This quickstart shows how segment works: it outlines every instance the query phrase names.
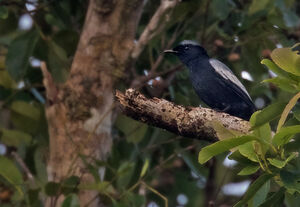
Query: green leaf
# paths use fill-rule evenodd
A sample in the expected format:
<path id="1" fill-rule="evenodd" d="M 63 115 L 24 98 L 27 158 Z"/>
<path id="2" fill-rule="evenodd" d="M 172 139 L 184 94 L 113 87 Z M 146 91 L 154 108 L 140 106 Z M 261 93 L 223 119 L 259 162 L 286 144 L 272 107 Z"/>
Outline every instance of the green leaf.
<path id="1" fill-rule="evenodd" d="M 66 81 L 69 73 L 70 66 L 71 66 L 66 53 L 63 48 L 62 48 L 53 41 L 48 41 L 49 52 L 48 53 L 48 68 L 53 77 L 55 82 L 60 83 L 62 83 Z"/>
<path id="2" fill-rule="evenodd" d="M 129 203 L 128 207 L 129 206 L 136 207 L 145 206 L 146 199 L 145 196 L 136 194 L 129 192 L 130 193 L 126 193 L 126 199 L 128 199 Z"/>
<path id="3" fill-rule="evenodd" d="M 212 7 L 214 11 L 216 16 L 221 20 L 225 20 L 232 10 L 234 9 L 235 5 L 233 1 L 223 0 L 213 0 L 212 3 Z"/>
<path id="4" fill-rule="evenodd" d="M 99 193 L 104 194 L 110 194 L 115 193 L 115 189 L 113 187 L 110 182 L 106 181 L 102 181 L 104 182 L 91 183 L 89 184 L 83 183 L 78 186 L 80 189 L 87 190 L 97 190 Z"/>
<path id="5" fill-rule="evenodd" d="M 269 180 L 255 193 L 254 197 L 248 202 L 252 204 L 252 207 L 257 207 L 264 202 L 267 196 L 270 189 L 270 180 Z"/>
<path id="6" fill-rule="evenodd" d="M 11 42 L 11 38 L 13 38 L 16 36 L 11 34 L 15 34 L 18 27 L 19 17 L 15 12 L 9 12 L 8 15 L 9 16 L 5 19 L 1 19 L 0 17 L 0 34 L 1 38 L 5 37 L 5 36 L 9 38 L 5 40 L 4 41 L 5 43 L 9 43 Z M 3 42 L 3 38 L 2 41 Z M 2 67 L 2 64 L 1 65 Z"/>
<path id="7" fill-rule="evenodd" d="M 278 146 L 284 145 L 284 144 L 288 143 L 293 136 L 298 133 L 300 133 L 300 125 L 296 125 L 294 126 L 290 126 L 281 128 L 274 136 L 273 139 L 273 143 Z"/>
<path id="8" fill-rule="evenodd" d="M 261 126 L 266 123 L 268 123 L 274 119 L 280 116 L 285 107 L 287 103 L 288 102 L 277 102 L 279 103 L 275 103 L 268 106 L 262 110 L 255 113 L 259 113 L 256 116 L 255 122 L 252 125 L 252 127 L 253 129 L 257 127 Z"/>
<path id="9" fill-rule="evenodd" d="M 26 205 L 34 207 L 43 206 L 41 201 L 39 197 L 39 194 L 41 190 L 40 188 L 35 188 L 37 189 L 30 189 L 26 192 L 28 199 L 28 204 Z"/>
<path id="10" fill-rule="evenodd" d="M 271 129 L 269 123 L 266 123 L 258 127 L 254 128 L 253 133 L 253 135 L 257 137 L 262 140 L 261 144 L 260 146 L 256 146 L 260 149 L 260 153 L 263 157 L 268 150 L 269 149 L 272 137 L 271 133 Z M 251 117 L 250 122 L 253 127 L 256 123 L 257 115 L 261 113 L 258 111 L 259 112 L 255 112 Z"/>
<path id="11" fill-rule="evenodd" d="M 297 157 L 298 157 L 299 153 L 297 152 L 292 152 L 288 158 L 286 159 L 286 163 L 290 162 L 291 160 Z"/>
<path id="12" fill-rule="evenodd" d="M 118 167 L 117 173 L 118 177 L 117 179 L 117 183 L 118 187 L 122 189 L 127 187 L 126 186 L 129 184 L 131 178 L 132 178 L 135 166 L 135 163 L 131 162 L 123 162 L 119 168 Z"/>
<path id="13" fill-rule="evenodd" d="M 274 84 L 283 90 L 288 92 L 290 93 L 294 93 L 298 91 L 299 91 L 299 87 L 297 82 L 290 79 L 279 77 L 274 77 L 276 78 L 268 79 L 267 79 L 262 82 L 272 83 Z"/>
<path id="14" fill-rule="evenodd" d="M 16 82 L 14 80 L 13 81 L 11 77 L 6 70 L 2 70 L 4 71 L 0 71 L 0 85 L 6 88 L 10 88 L 15 89 L 17 86 Z"/>
<path id="15" fill-rule="evenodd" d="M 42 130 L 46 129 L 47 125 L 46 121 L 45 121 L 43 116 L 42 119 L 38 120 L 34 120 L 29 117 L 23 115 L 11 110 L 11 120 L 15 128 L 21 131 L 31 134 L 36 134 L 39 129 Z M 47 136 L 46 132 L 45 131 L 41 132 Z"/>
<path id="16" fill-rule="evenodd" d="M 23 192 L 21 188 L 21 185 L 25 184 L 24 183 L 22 175 L 18 169 L 13 162 L 9 159 L 5 157 L 0 155 L 0 175 L 6 179 L 7 181 L 13 185 L 21 196 L 23 196 Z"/>
<path id="17" fill-rule="evenodd" d="M 283 112 L 282 113 L 282 114 L 278 123 L 277 129 L 276 131 L 278 132 L 285 122 L 287 117 L 289 113 L 296 104 L 298 100 L 300 97 L 300 92 L 296 94 L 289 102 L 286 106 Z"/>
<path id="18" fill-rule="evenodd" d="M 249 15 L 253 15 L 253 14 L 265 9 L 268 8 L 267 6 L 269 2 L 269 0 L 253 0 L 249 8 L 248 13 Z"/>
<path id="19" fill-rule="evenodd" d="M 2 128 L 1 130 L 0 128 L 1 136 L 1 142 L 2 142 L 8 146 L 13 146 L 17 147 L 21 145 L 22 144 L 28 145 L 31 141 L 32 139 L 31 135 L 28 134 L 21 131 L 15 130 L 10 130 Z"/>
<path id="20" fill-rule="evenodd" d="M 39 120 L 40 116 L 40 112 L 39 108 L 27 102 L 23 101 L 15 101 L 11 104 L 10 108 L 12 111 L 17 112 L 17 113 L 30 118 L 34 120 Z"/>
<path id="21" fill-rule="evenodd" d="M 298 80 L 300 79 L 296 76 L 283 70 L 275 64 L 275 63 L 268 59 L 263 59 L 261 62 L 261 64 L 263 64 L 267 66 L 268 68 L 269 69 L 279 76 L 280 77 L 288 79 Z"/>
<path id="22" fill-rule="evenodd" d="M 42 147 L 38 147 L 35 151 L 33 157 L 36 174 L 37 178 L 42 184 L 46 184 L 48 180 L 45 157 L 46 151 L 47 150 Z"/>
<path id="23" fill-rule="evenodd" d="M 279 201 L 281 205 L 278 205 L 278 203 L 275 204 L 277 205 L 273 207 L 280 207 L 284 206 L 289 207 L 298 207 L 300 202 L 300 196 L 298 196 L 299 194 L 295 196 L 295 194 L 290 193 L 290 190 L 288 189 L 286 189 L 285 193 L 282 197 L 282 200 Z"/>
<path id="24" fill-rule="evenodd" d="M 49 196 L 57 196 L 59 194 L 60 188 L 60 184 L 55 182 L 48 182 L 45 186 L 45 193 Z"/>
<path id="25" fill-rule="evenodd" d="M 280 172 L 280 177 L 284 185 L 284 187 L 288 189 L 288 190 L 297 191 L 299 194 L 300 192 L 300 185 L 299 180 L 300 182 L 300 177 L 299 173 L 295 174 L 291 172 L 283 170 L 281 171 Z"/>
<path id="26" fill-rule="evenodd" d="M 300 76 L 300 55 L 296 53 L 298 53 L 298 51 L 293 51 L 292 48 L 277 48 L 272 51 L 271 56 L 272 59 L 275 63 L 277 65 L 284 70 L 295 75 Z"/>
<path id="27" fill-rule="evenodd" d="M 252 165 L 257 165 L 255 164 L 257 163 L 253 162 L 240 153 L 239 150 L 237 150 L 235 151 L 228 156 L 228 159 L 237 161 L 240 164 L 242 164 L 246 166 L 250 165 L 254 166 Z"/>
<path id="28" fill-rule="evenodd" d="M 7 70 L 13 79 L 17 81 L 21 80 L 26 73 L 27 70 L 29 65 L 29 59 L 32 55 L 34 49 L 38 39 L 38 34 L 36 30 L 32 30 L 32 31 L 22 34 L 12 41 L 8 48 L 8 51 L 6 57 L 6 66 Z"/>
<path id="29" fill-rule="evenodd" d="M 115 124 L 118 129 L 124 133 L 128 142 L 137 143 L 141 141 L 144 137 L 147 131 L 148 127 L 147 125 L 140 122 L 134 120 L 123 115 L 120 115 L 117 120 Z"/>
<path id="30" fill-rule="evenodd" d="M 123 162 L 120 167 L 119 167 L 117 172 L 118 176 L 123 176 L 121 175 L 125 174 L 132 169 L 135 165 L 133 162 Z"/>
<path id="31" fill-rule="evenodd" d="M 297 110 L 293 110 L 293 114 L 295 118 L 299 121 L 300 121 L 300 109 L 295 109 Z"/>
<path id="32" fill-rule="evenodd" d="M 76 31 L 72 30 L 60 30 L 62 31 L 58 31 L 53 37 L 53 40 L 65 50 L 68 57 L 71 56 L 73 56 L 75 54 L 76 48 L 78 44 L 79 39 L 79 35 Z"/>
<path id="33" fill-rule="evenodd" d="M 286 191 L 284 187 L 282 187 L 278 190 L 280 191 L 278 191 L 264 201 L 259 207 L 270 207 L 272 206 L 281 200 L 284 196 L 285 191 Z"/>
<path id="34" fill-rule="evenodd" d="M 271 179 L 274 175 L 270 174 L 263 174 L 251 184 L 244 196 L 243 199 L 233 206 L 236 207 L 241 207 L 247 203 L 258 191 L 265 183 Z"/>
<path id="35" fill-rule="evenodd" d="M 181 151 L 180 153 L 185 163 L 191 170 L 194 173 L 199 177 L 207 176 L 208 175 L 208 171 L 207 168 L 201 165 L 199 165 L 199 163 L 196 157 L 192 154 L 188 152 L 183 152 Z"/>
<path id="36" fill-rule="evenodd" d="M 261 111 L 258 111 L 254 112 L 251 116 L 249 121 L 252 127 L 255 126 L 255 125 L 257 121 L 257 116 L 260 112 L 261 114 Z"/>
<path id="37" fill-rule="evenodd" d="M 80 207 L 80 205 L 78 197 L 76 194 L 71 194 L 67 196 L 66 197 L 64 200 L 62 204 L 62 207 Z"/>
<path id="38" fill-rule="evenodd" d="M 202 149 L 199 153 L 198 160 L 200 164 L 203 164 L 214 156 L 223 152 L 228 151 L 228 150 L 253 140 L 257 140 L 257 138 L 252 136 L 240 136 L 242 137 L 237 137 L 229 139 L 219 141 L 206 147 L 202 148 Z"/>
<path id="39" fill-rule="evenodd" d="M 149 166 L 149 159 L 146 159 L 146 160 L 142 168 L 140 175 L 140 177 L 143 177 L 146 173 Z"/>
<path id="40" fill-rule="evenodd" d="M 283 168 L 285 166 L 286 162 L 284 161 L 273 158 L 267 158 L 271 165 L 272 165 L 278 168 Z"/>
<path id="41" fill-rule="evenodd" d="M 2 19 L 6 19 L 7 18 L 9 13 L 7 7 L 3 6 L 0 6 L 0 18 Z"/>
<path id="42" fill-rule="evenodd" d="M 271 133 L 271 128 L 269 124 L 266 124 L 261 127 L 258 128 L 260 129 L 256 129 L 254 130 L 254 134 L 257 138 L 258 137 L 263 141 L 260 143 L 261 153 L 262 153 L 261 155 L 265 156 L 265 155 L 270 147 L 271 143 L 271 138 L 272 140 Z"/>
<path id="43" fill-rule="evenodd" d="M 235 137 L 238 136 L 242 136 L 242 133 L 240 132 L 228 129 L 226 127 L 225 128 L 221 122 L 214 120 L 213 120 L 208 124 L 211 124 L 213 129 L 216 131 L 217 137 L 220 139 L 218 140 L 222 140 Z"/>
<path id="44" fill-rule="evenodd" d="M 240 153 L 241 154 L 245 157 L 254 162 L 258 162 L 257 155 L 255 151 L 254 152 L 253 142 L 249 142 L 247 143 L 246 143 L 238 147 L 238 149 Z"/>
<path id="45" fill-rule="evenodd" d="M 241 170 L 238 174 L 239 175 L 249 175 L 253 174 L 259 170 L 260 168 L 260 166 L 254 165 L 250 165 L 248 166 L 247 166 Z"/>
<path id="46" fill-rule="evenodd" d="M 297 156 L 298 156 L 298 153 L 294 153 L 296 152 L 292 153 L 286 160 L 281 160 L 274 158 L 267 158 L 271 165 L 272 165 L 278 168 L 282 168 L 285 167 L 286 164 Z"/>
<path id="47" fill-rule="evenodd" d="M 76 193 L 78 192 L 78 188 L 77 188 L 80 182 L 80 178 L 76 176 L 72 176 L 63 181 L 61 188 L 61 192 L 65 195 L 71 194 L 72 193 Z"/>
<path id="48" fill-rule="evenodd" d="M 141 195 L 139 195 L 135 193 L 128 191 L 126 191 L 123 197 L 118 205 L 114 205 L 113 207 L 138 207 L 145 206 L 145 202 L 146 202 L 145 196 Z"/>

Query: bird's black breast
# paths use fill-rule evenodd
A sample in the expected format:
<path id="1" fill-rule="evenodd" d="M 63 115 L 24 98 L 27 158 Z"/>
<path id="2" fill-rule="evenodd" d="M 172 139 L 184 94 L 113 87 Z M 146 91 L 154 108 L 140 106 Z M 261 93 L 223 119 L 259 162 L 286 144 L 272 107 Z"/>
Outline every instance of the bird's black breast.
<path id="1" fill-rule="evenodd" d="M 200 98 L 200 99 L 210 107 L 230 114 L 244 119 L 248 121 L 250 117 L 255 110 L 255 107 L 252 101 L 244 91 L 238 86 L 229 80 L 226 79 L 216 72 L 207 59 L 199 59 L 187 64 L 190 71 L 190 77 L 193 87 Z"/>

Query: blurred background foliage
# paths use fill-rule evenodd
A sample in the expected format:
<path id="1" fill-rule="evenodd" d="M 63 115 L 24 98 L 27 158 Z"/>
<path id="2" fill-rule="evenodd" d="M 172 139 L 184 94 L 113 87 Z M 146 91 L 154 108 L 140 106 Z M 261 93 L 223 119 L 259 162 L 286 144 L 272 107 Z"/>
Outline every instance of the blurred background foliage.
<path id="1" fill-rule="evenodd" d="M 42 206 L 42 200 L 47 196 L 54 196 L 62 192 L 67 196 L 63 206 L 78 206 L 77 202 L 78 178 L 70 176 L 61 184 L 47 182 L 46 164 L 48 148 L 48 140 L 47 123 L 45 117 L 45 92 L 42 82 L 42 76 L 40 68 L 40 61 L 45 61 L 56 82 L 64 82 L 67 77 L 80 35 L 88 3 L 83 0 L 0 0 L 0 7 L 0 206 Z M 270 104 L 290 100 L 294 91 L 287 86 L 282 91 L 274 83 L 261 83 L 265 79 L 276 76 L 260 63 L 262 59 L 269 58 L 273 48 L 289 47 L 300 41 L 300 2 L 295 0 L 182 0 L 165 19 L 166 25 L 158 28 L 157 32 L 133 66 L 124 74 L 118 75 L 119 81 L 116 89 L 123 90 L 130 87 L 136 87 L 148 96 L 162 97 L 178 104 L 189 106 L 203 105 L 193 90 L 189 80 L 188 73 L 174 56 L 163 57 L 162 50 L 170 48 L 185 39 L 196 40 L 206 48 L 211 57 L 217 58 L 227 64 L 247 88 L 257 107 L 262 108 Z M 111 154 L 107 162 L 87 163 L 97 182 L 92 186 L 82 186 L 98 190 L 109 206 L 145 206 L 149 207 L 164 206 L 166 197 L 170 206 L 208 206 L 208 202 L 213 199 L 215 206 L 231 206 L 238 201 L 251 181 L 257 178 L 257 174 L 249 176 L 236 176 L 243 167 L 226 158 L 226 153 L 218 156 L 204 165 L 197 163 L 198 151 L 209 143 L 203 141 L 187 139 L 157 128 L 151 127 L 128 118 L 116 112 L 116 119 L 113 131 L 113 146 Z M 160 0 L 147 0 L 138 28 L 137 39 L 160 4 Z M 286 206 L 298 206 L 300 196 L 286 195 L 284 202 Z M 99 167 L 107 167 L 104 183 L 97 175 Z M 289 119 L 294 124 L 299 124 L 299 116 Z M 299 146 L 297 140 L 292 147 Z"/>

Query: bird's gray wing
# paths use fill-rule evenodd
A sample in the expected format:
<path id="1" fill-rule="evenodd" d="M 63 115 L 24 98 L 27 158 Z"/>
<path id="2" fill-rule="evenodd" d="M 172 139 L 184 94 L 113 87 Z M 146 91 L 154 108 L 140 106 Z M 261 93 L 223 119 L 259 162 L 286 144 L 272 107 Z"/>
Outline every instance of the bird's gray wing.
<path id="1" fill-rule="evenodd" d="M 230 81 L 239 87 L 248 97 L 252 102 L 252 100 L 246 89 L 243 85 L 237 78 L 229 68 L 223 63 L 216 59 L 211 58 L 210 60 L 209 58 L 209 62 L 216 72 L 220 75 L 225 79 Z"/>

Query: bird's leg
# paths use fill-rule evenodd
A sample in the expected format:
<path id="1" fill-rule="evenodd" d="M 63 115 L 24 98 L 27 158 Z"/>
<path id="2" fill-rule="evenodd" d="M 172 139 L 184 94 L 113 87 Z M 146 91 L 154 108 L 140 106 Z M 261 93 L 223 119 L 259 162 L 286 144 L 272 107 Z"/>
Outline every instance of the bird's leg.
<path id="1" fill-rule="evenodd" d="M 227 111 L 231 108 L 230 105 L 228 105 L 223 109 L 214 108 L 212 109 L 218 112 L 223 112 L 227 113 Z"/>
<path id="2" fill-rule="evenodd" d="M 226 112 L 231 108 L 230 105 L 227 105 L 222 111 L 222 112 Z"/>

